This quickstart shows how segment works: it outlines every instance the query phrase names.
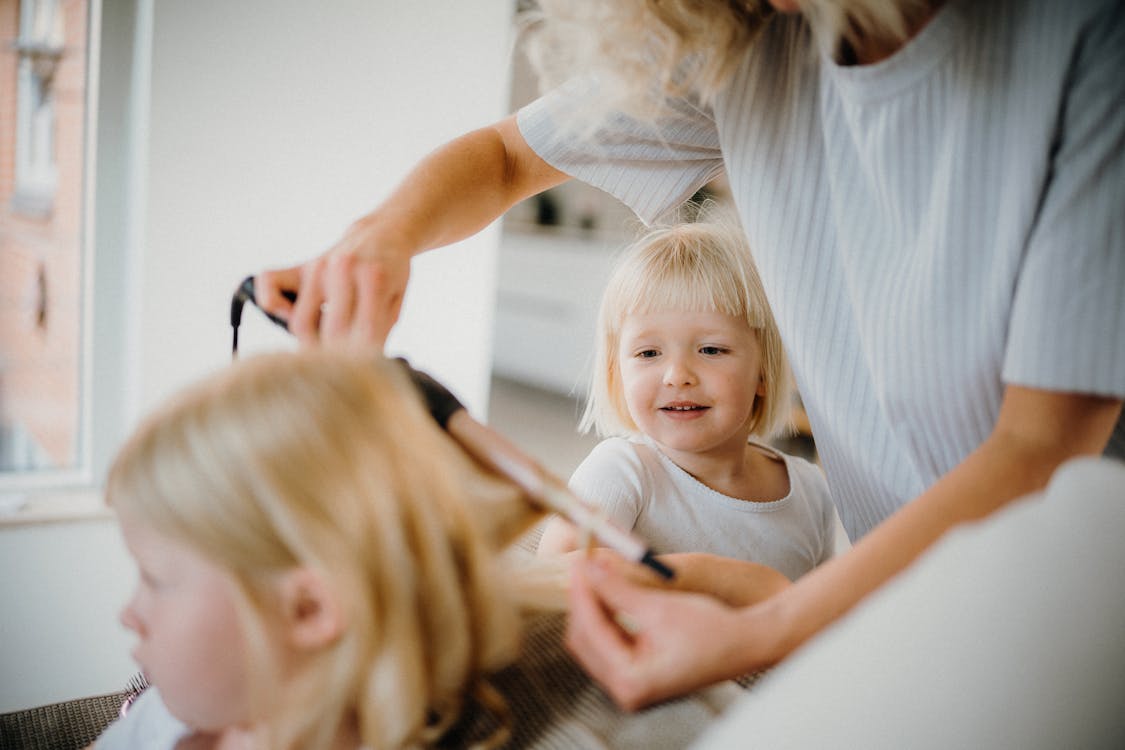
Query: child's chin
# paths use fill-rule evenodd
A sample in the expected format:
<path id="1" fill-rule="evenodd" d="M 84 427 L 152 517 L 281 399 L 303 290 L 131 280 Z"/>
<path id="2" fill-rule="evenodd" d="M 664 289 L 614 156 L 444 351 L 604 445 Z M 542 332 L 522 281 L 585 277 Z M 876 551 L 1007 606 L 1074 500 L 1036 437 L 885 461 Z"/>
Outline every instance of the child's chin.
<path id="1" fill-rule="evenodd" d="M 229 726 L 229 722 L 225 721 L 206 708 L 198 705 L 190 700 L 180 700 L 175 691 L 168 693 L 161 689 L 161 697 L 169 713 L 179 721 L 194 731 L 206 733 L 218 732 Z"/>

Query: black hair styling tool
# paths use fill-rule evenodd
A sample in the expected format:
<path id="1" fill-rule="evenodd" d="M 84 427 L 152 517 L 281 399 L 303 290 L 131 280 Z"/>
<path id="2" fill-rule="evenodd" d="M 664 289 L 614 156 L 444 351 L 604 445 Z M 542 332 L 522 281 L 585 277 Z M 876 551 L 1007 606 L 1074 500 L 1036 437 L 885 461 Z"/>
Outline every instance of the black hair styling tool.
<path id="1" fill-rule="evenodd" d="M 414 369 L 405 359 L 399 359 L 412 381 L 422 394 L 433 418 L 474 460 L 514 483 L 539 505 L 566 518 L 581 530 L 586 530 L 602 543 L 628 559 L 645 565 L 667 580 L 674 578 L 673 570 L 656 558 L 653 551 L 633 534 L 618 527 L 594 508 L 583 502 L 561 481 L 495 431 L 475 420 L 468 411 L 446 387 L 426 373 Z M 254 290 L 254 276 L 246 278 L 238 287 L 231 301 L 231 323 L 233 331 L 232 356 L 237 356 L 238 332 L 243 307 L 248 301 L 257 306 Z M 266 312 L 270 320 L 288 330 L 287 321 Z M 297 298 L 294 292 L 283 292 L 291 302 Z"/>

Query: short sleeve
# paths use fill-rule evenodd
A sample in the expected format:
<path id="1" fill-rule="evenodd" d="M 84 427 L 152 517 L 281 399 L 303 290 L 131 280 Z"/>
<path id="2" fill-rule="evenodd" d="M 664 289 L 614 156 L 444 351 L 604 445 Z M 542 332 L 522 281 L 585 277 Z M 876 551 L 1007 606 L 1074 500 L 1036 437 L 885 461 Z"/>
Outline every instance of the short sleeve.
<path id="1" fill-rule="evenodd" d="M 634 527 L 641 513 L 645 497 L 647 496 L 644 469 L 632 444 L 620 438 L 610 438 L 598 444 L 572 474 L 568 486 L 579 498 L 602 510 L 608 518 L 623 529 L 630 530 Z"/>
<path id="2" fill-rule="evenodd" d="M 644 221 L 650 224 L 691 197 L 698 189 L 723 171 L 723 161 L 718 135 L 710 109 L 694 101 L 683 99 L 669 101 L 666 113 L 650 123 L 618 113 L 608 115 L 600 126 L 585 134 L 573 113 L 583 111 L 583 103 L 597 96 L 596 86 L 586 79 L 574 79 L 518 111 L 517 120 L 522 135 L 532 149 L 556 169 L 613 195 L 631 208 Z"/>
<path id="3" fill-rule="evenodd" d="M 1125 397 L 1125 74 L 1125 4 L 1110 3 L 1086 25 L 1074 53 L 1057 130 L 1050 176 L 1028 244 L 1015 292 L 1003 369 L 1003 381 L 1038 388 Z"/>

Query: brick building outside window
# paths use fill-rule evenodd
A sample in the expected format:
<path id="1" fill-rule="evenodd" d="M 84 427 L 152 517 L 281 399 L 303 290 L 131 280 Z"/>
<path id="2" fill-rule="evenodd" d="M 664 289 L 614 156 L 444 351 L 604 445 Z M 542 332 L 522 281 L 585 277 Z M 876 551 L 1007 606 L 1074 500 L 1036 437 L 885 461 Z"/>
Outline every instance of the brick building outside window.
<path id="1" fill-rule="evenodd" d="M 82 352 L 84 265 L 83 204 L 89 0 L 0 0 L 0 476 L 31 472 L 74 470 L 82 465 Z"/>

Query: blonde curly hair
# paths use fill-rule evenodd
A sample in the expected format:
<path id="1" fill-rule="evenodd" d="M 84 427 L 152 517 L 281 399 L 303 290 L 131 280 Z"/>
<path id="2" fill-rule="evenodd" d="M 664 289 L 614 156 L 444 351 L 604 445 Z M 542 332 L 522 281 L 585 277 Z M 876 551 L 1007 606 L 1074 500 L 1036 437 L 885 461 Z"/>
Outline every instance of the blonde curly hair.
<path id="1" fill-rule="evenodd" d="M 662 97 L 693 95 L 708 103 L 725 84 L 744 53 L 778 13 L 767 0 L 538 0 L 538 8 L 529 7 L 521 15 L 528 57 L 539 74 L 541 88 L 547 90 L 574 76 L 593 75 L 598 81 L 603 100 L 632 115 L 648 118 L 660 113 Z M 834 51 L 843 42 L 855 44 L 865 37 L 900 41 L 908 35 L 908 20 L 933 0 L 804 0 L 801 11 L 820 49 Z"/>

